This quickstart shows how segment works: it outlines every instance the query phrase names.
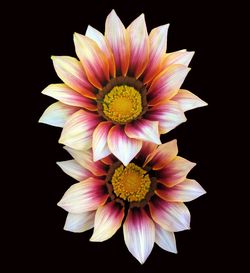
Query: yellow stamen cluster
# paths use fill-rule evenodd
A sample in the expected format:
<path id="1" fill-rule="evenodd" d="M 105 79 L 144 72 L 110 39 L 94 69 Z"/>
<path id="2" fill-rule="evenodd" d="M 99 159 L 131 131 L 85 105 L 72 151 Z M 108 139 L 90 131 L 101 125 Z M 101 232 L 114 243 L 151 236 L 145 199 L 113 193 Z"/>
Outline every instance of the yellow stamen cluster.
<path id="1" fill-rule="evenodd" d="M 103 112 L 107 118 L 113 121 L 120 123 L 126 123 L 131 121 L 135 119 L 139 116 L 142 111 L 142 101 L 141 94 L 137 90 L 130 86 L 124 85 L 120 86 L 116 86 L 108 93 L 104 96 L 103 105 Z"/>
<path id="2" fill-rule="evenodd" d="M 127 167 L 125 167 L 122 165 L 116 169 L 114 173 L 111 181 L 113 186 L 114 193 L 119 197 L 125 200 L 132 201 L 140 201 L 144 199 L 150 188 L 150 186 L 151 182 L 148 174 L 145 173 L 147 172 L 133 163 L 129 163 Z"/>

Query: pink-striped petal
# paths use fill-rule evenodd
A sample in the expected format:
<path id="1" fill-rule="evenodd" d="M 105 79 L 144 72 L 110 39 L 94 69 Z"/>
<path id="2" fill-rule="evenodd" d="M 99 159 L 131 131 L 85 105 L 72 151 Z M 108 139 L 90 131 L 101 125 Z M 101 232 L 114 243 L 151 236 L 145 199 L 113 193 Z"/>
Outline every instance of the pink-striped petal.
<path id="1" fill-rule="evenodd" d="M 152 168 L 154 170 L 159 170 L 163 168 L 177 156 L 178 151 L 177 142 L 176 140 L 173 140 L 166 143 L 162 144 L 157 147 L 157 149 L 154 149 L 151 154 L 150 153 L 146 159 L 145 158 L 144 166 L 148 165 L 149 164 Z"/>
<path id="2" fill-rule="evenodd" d="M 101 160 L 105 165 L 109 165 L 109 166 L 116 162 L 117 162 L 117 158 L 112 154 L 111 154 L 106 157 L 101 159 Z"/>
<path id="3" fill-rule="evenodd" d="M 63 147 L 68 151 L 71 156 L 76 160 L 76 162 L 96 176 L 103 176 L 107 174 L 106 166 L 103 162 L 99 161 L 95 162 L 93 160 L 93 155 L 91 150 L 83 151 L 76 150 L 71 148 L 67 146 Z"/>
<path id="4" fill-rule="evenodd" d="M 110 14 L 107 17 L 105 25 L 105 35 L 109 42 L 114 56 L 117 74 L 120 75 L 126 76 L 128 70 L 130 57 L 130 47 L 128 34 L 123 24 L 118 16 L 114 10 L 112 10 Z"/>
<path id="5" fill-rule="evenodd" d="M 128 249 L 135 258 L 142 264 L 144 263 L 152 251 L 155 239 L 155 226 L 153 222 L 147 215 L 145 211 L 141 209 L 135 211 L 130 209 L 128 213 L 127 217 L 123 226 L 123 230 L 125 243 Z"/>
<path id="6" fill-rule="evenodd" d="M 174 202 L 186 202 L 191 201 L 206 193 L 206 191 L 202 188 L 200 184 L 194 180 L 189 179 L 185 179 L 184 181 L 170 188 L 166 187 L 162 185 L 159 189 L 156 190 L 156 193 L 162 198 L 167 201 Z"/>
<path id="7" fill-rule="evenodd" d="M 189 91 L 188 90 L 180 89 L 178 93 L 172 98 L 172 100 L 178 103 L 183 112 L 194 109 L 200 107 L 207 106 L 208 104 L 204 101 L 200 99 L 200 98 Z"/>
<path id="8" fill-rule="evenodd" d="M 109 64 L 107 59 L 105 55 L 98 46 L 95 41 L 87 37 L 77 33 L 74 33 L 74 41 L 76 53 L 82 64 L 86 73 L 88 79 L 97 89 L 102 89 L 105 84 L 109 79 Z"/>
<path id="9" fill-rule="evenodd" d="M 169 24 L 166 24 L 153 29 L 150 33 L 149 36 L 150 51 L 149 52 L 149 61 L 146 69 L 143 75 L 143 82 L 146 83 L 150 82 L 160 71 L 161 67 L 161 63 L 162 61 L 167 48 L 167 36 L 168 32 Z"/>
<path id="10" fill-rule="evenodd" d="M 94 226 L 94 231 L 92 236 L 89 241 L 97 242 L 101 242 L 106 240 L 112 237 L 121 226 L 123 218 L 124 218 L 124 207 L 120 205 L 120 204 L 113 201 L 112 201 L 98 208 L 96 212 Z"/>
<path id="11" fill-rule="evenodd" d="M 142 166 L 147 159 L 148 155 L 149 157 L 151 153 L 156 149 L 158 145 L 155 144 L 155 143 L 144 141 L 142 145 L 142 147 L 140 151 L 137 155 L 136 158 L 139 162 L 141 166 Z"/>
<path id="12" fill-rule="evenodd" d="M 141 77 L 140 76 L 144 71 L 148 63 L 149 59 L 149 41 L 146 24 L 144 14 L 142 14 L 132 22 L 129 26 L 127 30 L 128 30 L 130 45 L 130 59 L 129 70 L 130 74 L 131 74 L 137 78 Z"/>
<path id="13" fill-rule="evenodd" d="M 155 241 L 161 248 L 165 250 L 173 253 L 177 253 L 176 242 L 174 233 L 166 230 L 161 227 L 160 225 L 156 224 L 155 225 L 155 230 L 156 232 L 155 237 Z"/>
<path id="14" fill-rule="evenodd" d="M 64 230 L 77 233 L 83 232 L 93 228 L 94 226 L 95 211 L 88 211 L 90 212 L 85 212 L 77 214 L 72 213 L 68 213 L 64 227 Z"/>
<path id="15" fill-rule="evenodd" d="M 191 69 L 187 67 L 182 65 L 176 65 L 176 64 L 170 66 L 160 73 L 153 81 L 149 89 L 147 97 L 148 103 L 151 106 L 165 103 L 175 95 L 176 95 L 182 84 L 185 78 L 190 70 Z"/>
<path id="16" fill-rule="evenodd" d="M 62 207 L 65 210 L 71 213 L 81 213 L 95 210 L 106 202 L 108 195 L 106 191 L 105 181 L 101 179 L 90 177 L 90 178 L 72 185 L 65 193 L 61 200 L 59 201 L 58 206 Z"/>
<path id="17" fill-rule="evenodd" d="M 183 182 L 187 175 L 190 171 L 196 164 L 184 158 L 178 156 L 168 164 L 162 169 L 160 169 L 157 173 L 157 180 L 162 183 L 168 187 L 172 187 L 176 185 L 181 182 Z"/>
<path id="18" fill-rule="evenodd" d="M 111 128 L 109 132 L 107 142 L 108 140 L 108 146 L 111 152 L 112 152 L 126 167 L 129 163 L 136 155 L 140 150 L 142 146 L 142 140 L 132 139 L 127 136 L 124 131 L 124 128 L 119 125 L 116 125 Z"/>
<path id="19" fill-rule="evenodd" d="M 83 167 L 74 160 L 69 160 L 65 161 L 57 162 L 57 165 L 67 174 L 73 178 L 79 181 L 81 181 L 89 177 L 93 176 L 93 174 L 85 168 Z"/>
<path id="20" fill-rule="evenodd" d="M 160 105 L 153 106 L 153 107 L 149 109 L 145 115 L 145 119 L 146 118 L 153 121 L 159 121 L 159 130 L 160 134 L 164 134 L 170 131 L 179 125 L 187 120 L 179 104 L 175 101 L 170 100 L 165 103 Z"/>
<path id="21" fill-rule="evenodd" d="M 182 231 L 188 229 L 190 229 L 190 213 L 186 206 L 182 203 L 172 202 L 167 202 L 162 199 L 158 197 L 155 197 L 154 200 L 149 203 L 150 212 L 153 219 L 153 220 L 163 228 L 168 231 L 173 232 Z"/>
<path id="22" fill-rule="evenodd" d="M 86 97 L 75 91 L 66 85 L 64 84 L 51 84 L 45 88 L 42 92 L 42 94 L 47 95 L 56 99 L 60 101 L 65 104 L 80 107 L 85 108 L 91 111 L 96 111 L 97 109 L 97 105 L 95 101 Z"/>
<path id="23" fill-rule="evenodd" d="M 95 129 L 93 133 L 92 147 L 93 151 L 93 160 L 96 161 L 97 161 L 107 156 L 111 153 L 108 147 L 107 140 L 107 138 L 109 131 L 113 124 L 112 122 L 107 121 L 105 122 L 101 122 Z"/>
<path id="24" fill-rule="evenodd" d="M 72 115 L 67 121 L 64 127 L 59 140 L 59 143 L 64 144 L 74 149 L 81 150 L 85 150 L 89 149 L 92 145 L 92 138 L 93 132 L 95 128 L 100 121 L 100 118 L 95 114 L 90 113 L 81 109 Z"/>
<path id="25" fill-rule="evenodd" d="M 63 127 L 71 115 L 79 110 L 79 108 L 77 107 L 66 105 L 60 102 L 55 102 L 46 109 L 42 115 L 39 120 L 40 123 L 44 123 L 50 125 L 58 127 Z"/>
<path id="26" fill-rule="evenodd" d="M 115 69 L 115 63 L 113 54 L 111 48 L 107 39 L 103 34 L 91 26 L 89 25 L 87 28 L 86 32 L 86 36 L 96 42 L 99 47 L 103 52 L 107 58 L 109 65 L 109 71 L 112 77 L 114 77 L 116 76 Z"/>
<path id="27" fill-rule="evenodd" d="M 87 79 L 86 74 L 80 62 L 75 58 L 67 56 L 52 56 L 51 59 L 52 59 L 55 70 L 60 79 L 70 87 L 78 92 L 84 96 L 95 99 L 96 97 L 95 93 L 94 92 L 94 88 Z"/>
<path id="28" fill-rule="evenodd" d="M 173 52 L 165 55 L 165 56 L 162 63 L 162 70 L 166 69 L 167 67 L 173 64 L 181 64 L 187 66 L 189 65 L 192 58 L 194 54 L 194 52 L 188 52 L 185 50 L 178 50 L 180 51 Z"/>
<path id="29" fill-rule="evenodd" d="M 157 121 L 152 121 L 145 119 L 141 119 L 135 121 L 131 123 L 126 124 L 125 128 L 125 132 L 128 137 L 130 138 L 137 139 L 139 140 L 152 142 L 156 144 L 161 144 L 160 136 L 159 131 L 159 122 Z"/>

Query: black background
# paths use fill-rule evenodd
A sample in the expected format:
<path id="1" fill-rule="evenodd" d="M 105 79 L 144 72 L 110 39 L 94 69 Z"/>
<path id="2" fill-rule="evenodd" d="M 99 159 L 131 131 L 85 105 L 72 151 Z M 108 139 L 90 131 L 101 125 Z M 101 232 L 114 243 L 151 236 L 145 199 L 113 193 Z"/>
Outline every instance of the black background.
<path id="1" fill-rule="evenodd" d="M 11 214 L 9 214 L 7 229 L 12 232 L 10 236 L 6 236 L 7 243 L 5 248 L 8 258 L 9 273 L 12 266 L 31 272 L 37 272 L 41 270 L 45 272 L 72 272 L 78 269 L 82 272 L 119 272 L 144 272 L 173 271 L 199 272 L 207 269 L 222 268 L 233 265 L 234 260 L 227 259 L 227 254 L 232 242 L 225 221 L 228 217 L 225 202 L 224 181 L 221 174 L 221 160 L 224 149 L 221 135 L 226 122 L 221 122 L 224 116 L 220 102 L 225 99 L 223 91 L 228 76 L 224 69 L 228 64 L 228 55 L 231 51 L 229 42 L 231 35 L 229 11 L 236 10 L 228 4 L 220 6 L 210 1 L 197 3 L 173 1 L 147 1 L 115 1 L 97 1 L 91 0 L 78 2 L 71 1 L 64 3 L 22 3 L 8 8 L 10 30 L 8 30 L 6 43 L 11 51 L 9 62 L 11 72 L 16 76 L 10 80 L 10 85 L 15 92 L 11 94 L 14 105 L 7 127 L 11 127 L 15 123 L 14 133 L 9 134 L 13 150 L 6 171 L 11 180 L 11 198 L 7 197 Z M 64 193 L 75 181 L 62 172 L 54 162 L 70 158 L 57 141 L 60 135 L 61 129 L 37 123 L 43 112 L 54 100 L 40 94 L 48 84 L 61 82 L 54 71 L 50 55 L 68 55 L 75 56 L 73 41 L 73 32 L 85 33 L 88 23 L 103 32 L 106 15 L 114 8 L 126 27 L 140 14 L 145 13 L 148 31 L 155 27 L 170 22 L 168 41 L 168 52 L 185 49 L 196 52 L 191 63 L 192 69 L 182 87 L 193 92 L 207 102 L 210 106 L 196 109 L 186 113 L 188 121 L 161 138 L 164 143 L 177 137 L 179 148 L 179 155 L 197 163 L 196 167 L 190 172 L 189 177 L 198 180 L 208 193 L 187 205 L 191 213 L 191 231 L 176 233 L 178 255 L 165 252 L 156 245 L 145 264 L 141 266 L 125 247 L 121 228 L 110 240 L 100 243 L 89 242 L 92 231 L 76 234 L 64 231 L 63 227 L 67 213 L 56 205 Z"/>

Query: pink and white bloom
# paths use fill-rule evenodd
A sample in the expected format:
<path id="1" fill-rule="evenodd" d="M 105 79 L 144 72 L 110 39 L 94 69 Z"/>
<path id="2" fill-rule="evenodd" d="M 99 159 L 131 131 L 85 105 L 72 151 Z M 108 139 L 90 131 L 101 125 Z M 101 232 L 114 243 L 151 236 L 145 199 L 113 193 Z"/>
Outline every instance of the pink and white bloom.
<path id="1" fill-rule="evenodd" d="M 62 170 L 79 182 L 71 186 L 63 196 L 58 205 L 68 212 L 64 229 L 73 232 L 82 232 L 94 228 L 90 241 L 101 242 L 111 238 L 122 225 L 124 219 L 123 230 L 125 244 L 133 256 L 141 263 L 145 262 L 152 250 L 155 243 L 165 250 L 170 252 L 177 253 L 174 232 L 190 229 L 190 213 L 184 202 L 191 201 L 204 194 L 205 190 L 194 180 L 186 178 L 189 172 L 196 164 L 176 155 L 178 151 L 176 139 L 167 143 L 159 145 L 149 142 L 144 142 L 142 148 L 134 159 L 126 166 L 113 155 L 109 155 L 102 160 L 96 162 L 92 161 L 92 150 L 84 151 L 77 150 L 64 146 L 74 159 L 57 163 Z"/>
<path id="2" fill-rule="evenodd" d="M 161 144 L 160 135 L 168 132 L 186 120 L 184 112 L 207 104 L 189 91 L 180 88 L 189 70 L 188 66 L 194 53 L 182 50 L 166 54 L 169 23 L 155 28 L 148 34 L 145 19 L 143 14 L 137 17 L 126 29 L 114 10 L 106 18 L 105 35 L 89 25 L 84 36 L 75 32 L 74 37 L 75 48 L 78 59 L 67 56 L 53 56 L 52 60 L 57 74 L 63 83 L 51 84 L 41 92 L 60 101 L 51 105 L 42 115 L 40 122 L 63 128 L 59 142 L 77 150 L 87 150 L 92 147 L 94 161 L 100 160 L 110 154 L 115 155 L 124 165 L 128 165 L 131 160 L 140 150 L 144 141 Z"/>

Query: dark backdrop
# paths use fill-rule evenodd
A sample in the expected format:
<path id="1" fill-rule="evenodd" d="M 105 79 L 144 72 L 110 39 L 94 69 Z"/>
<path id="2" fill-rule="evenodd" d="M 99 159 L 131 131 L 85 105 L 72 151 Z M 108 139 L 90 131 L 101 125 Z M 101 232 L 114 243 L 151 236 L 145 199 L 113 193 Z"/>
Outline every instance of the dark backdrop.
<path id="1" fill-rule="evenodd" d="M 37 272 L 41 269 L 45 272 L 73 272 L 78 269 L 82 272 L 124 272 L 156 272 L 160 271 L 189 272 L 202 272 L 206 269 L 218 269 L 231 264 L 232 260 L 222 258 L 229 245 L 226 227 L 223 222 L 227 216 L 223 200 L 223 190 L 225 183 L 221 178 L 219 162 L 224 149 L 220 145 L 223 141 L 219 132 L 223 132 L 223 110 L 218 110 L 222 97 L 222 82 L 228 77 L 223 74 L 224 62 L 227 58 L 226 40 L 230 34 L 228 27 L 230 22 L 225 11 L 225 5 L 219 5 L 210 1 L 197 3 L 173 1 L 114 1 L 99 1 L 91 0 L 78 2 L 70 1 L 56 4 L 52 1 L 46 4 L 42 2 L 22 3 L 9 8 L 9 18 L 10 30 L 7 37 L 11 39 L 10 71 L 16 75 L 10 82 L 17 95 L 13 97 L 15 105 L 10 121 L 15 121 L 14 133 L 9 137 L 13 142 L 14 151 L 11 158 L 15 166 L 9 173 L 14 182 L 9 184 L 14 188 L 12 197 L 16 203 L 9 218 L 15 223 L 10 225 L 11 236 L 8 236 L 6 250 L 10 259 L 9 266 L 25 269 L 26 272 Z M 121 228 L 110 240 L 100 243 L 89 242 L 92 231 L 76 234 L 64 231 L 63 228 L 67 213 L 56 205 L 66 190 L 74 181 L 60 170 L 55 162 L 69 159 L 68 155 L 57 142 L 60 135 L 61 129 L 37 123 L 42 113 L 54 100 L 39 93 L 49 84 L 60 82 L 54 71 L 50 55 L 68 55 L 75 56 L 73 41 L 73 32 L 84 33 L 88 24 L 104 32 L 105 17 L 114 8 L 126 26 L 141 13 L 145 13 L 148 31 L 161 24 L 170 23 L 168 39 L 168 52 L 184 49 L 196 52 L 191 63 L 192 69 L 182 86 L 204 99 L 210 106 L 186 112 L 188 121 L 161 138 L 164 143 L 177 137 L 180 155 L 198 164 L 190 173 L 189 177 L 198 180 L 208 193 L 187 205 L 191 213 L 191 230 L 176 233 L 178 251 L 177 255 L 166 252 L 155 245 L 154 249 L 144 265 L 140 265 L 125 247 Z M 12 122 L 7 125 L 12 128 Z"/>

